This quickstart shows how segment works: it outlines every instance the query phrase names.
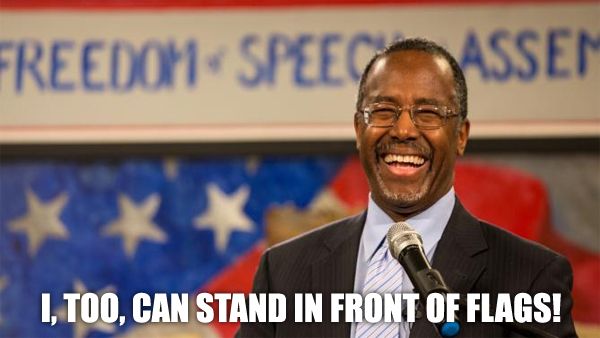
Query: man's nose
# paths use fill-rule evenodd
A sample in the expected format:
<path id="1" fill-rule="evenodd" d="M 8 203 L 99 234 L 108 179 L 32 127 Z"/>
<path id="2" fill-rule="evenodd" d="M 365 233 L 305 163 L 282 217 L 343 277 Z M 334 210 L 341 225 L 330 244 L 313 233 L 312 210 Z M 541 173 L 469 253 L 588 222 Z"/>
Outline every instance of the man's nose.
<path id="1" fill-rule="evenodd" d="M 403 109 L 400 113 L 396 122 L 392 127 L 390 131 L 391 135 L 396 137 L 401 140 L 406 139 L 414 139 L 418 137 L 419 131 L 417 127 L 414 124 L 411 118 L 408 110 Z"/>

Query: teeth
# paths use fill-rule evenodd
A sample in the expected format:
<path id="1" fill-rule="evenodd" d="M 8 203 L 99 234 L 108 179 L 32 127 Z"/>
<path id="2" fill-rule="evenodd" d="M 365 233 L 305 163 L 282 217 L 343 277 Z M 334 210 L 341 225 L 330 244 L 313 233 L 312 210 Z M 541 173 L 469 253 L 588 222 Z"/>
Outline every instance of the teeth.
<path id="1" fill-rule="evenodd" d="M 419 156 L 413 156 L 389 154 L 385 156 L 384 161 L 389 164 L 395 162 L 406 164 L 418 165 L 422 165 L 425 161 L 425 159 Z"/>

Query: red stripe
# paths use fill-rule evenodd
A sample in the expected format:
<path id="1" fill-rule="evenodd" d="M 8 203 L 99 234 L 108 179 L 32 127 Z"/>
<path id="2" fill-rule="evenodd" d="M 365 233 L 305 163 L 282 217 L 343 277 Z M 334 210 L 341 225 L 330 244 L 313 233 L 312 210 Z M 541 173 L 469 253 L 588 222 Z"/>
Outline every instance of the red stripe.
<path id="1" fill-rule="evenodd" d="M 534 4 L 552 4 L 561 3 L 565 4 L 582 3 L 597 3 L 597 0 L 578 0 L 574 1 L 558 0 L 439 0 L 207 0 L 201 1 L 195 0 L 132 0 L 128 1 L 80 0 L 0 0 L 0 9 L 7 10 L 115 10 L 196 9 L 224 9 L 247 8 L 253 9 L 268 8 L 305 7 L 365 6 L 384 5 L 477 5 L 504 4 L 511 5 Z"/>
<path id="2" fill-rule="evenodd" d="M 261 256 L 266 248 L 266 243 L 262 241 L 257 244 L 244 255 L 238 258 L 236 262 L 226 267 L 209 282 L 198 290 L 198 292 L 219 293 L 248 293 L 252 291 L 253 279 L 259 264 Z M 239 323 L 220 322 L 215 319 L 210 325 L 219 332 L 221 337 L 233 337 L 239 326 Z M 213 303 L 213 309 L 214 313 L 218 313 L 218 307 L 216 303 Z"/>

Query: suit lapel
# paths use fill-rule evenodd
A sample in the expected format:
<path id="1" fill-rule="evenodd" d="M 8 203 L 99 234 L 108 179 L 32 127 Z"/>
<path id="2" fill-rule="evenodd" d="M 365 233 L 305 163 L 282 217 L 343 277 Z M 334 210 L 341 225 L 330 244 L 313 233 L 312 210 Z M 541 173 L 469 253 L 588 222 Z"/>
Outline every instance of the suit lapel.
<path id="1" fill-rule="evenodd" d="M 348 219 L 346 223 L 341 225 L 333 236 L 326 238 L 323 243 L 327 250 L 327 254 L 322 259 L 315 262 L 312 267 L 312 288 L 313 292 L 323 292 L 323 309 L 324 321 L 330 321 L 330 293 L 350 293 L 354 291 L 354 283 L 357 257 L 360 239 L 366 216 L 366 211 L 358 216 Z M 322 325 L 319 327 L 325 331 L 319 331 L 319 335 L 324 336 L 338 337 L 339 336 L 349 337 L 350 333 L 351 323 L 344 323 L 344 318 L 342 313 L 340 323 L 333 323 L 330 325 Z"/>
<path id="2" fill-rule="evenodd" d="M 485 253 L 487 250 L 487 244 L 483 234 L 478 220 L 473 217 L 468 213 L 457 199 L 452 215 L 442 237 L 439 242 L 433 258 L 432 266 L 441 272 L 445 280 L 452 292 L 465 293 L 469 292 L 476 281 L 485 268 Z"/>
<path id="3" fill-rule="evenodd" d="M 457 199 L 449 221 L 437 246 L 431 265 L 440 272 L 451 292 L 463 294 L 467 293 L 471 290 L 485 268 L 487 245 L 478 221 L 468 213 Z M 416 321 L 411 331 L 411 337 L 430 336 L 436 336 L 433 325 L 423 318 Z"/>

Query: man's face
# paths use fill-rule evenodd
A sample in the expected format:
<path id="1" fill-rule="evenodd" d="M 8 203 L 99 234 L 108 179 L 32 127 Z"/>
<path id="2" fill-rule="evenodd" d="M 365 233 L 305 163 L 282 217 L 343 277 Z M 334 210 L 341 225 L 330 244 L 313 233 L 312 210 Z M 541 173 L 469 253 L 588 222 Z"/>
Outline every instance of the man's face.
<path id="1" fill-rule="evenodd" d="M 450 118 L 445 126 L 432 130 L 420 130 L 411 121 L 408 110 L 404 110 L 394 126 L 386 128 L 367 126 L 361 114 L 355 120 L 356 141 L 362 165 L 367 175 L 373 199 L 382 209 L 396 221 L 405 219 L 426 209 L 448 192 L 453 183 L 454 166 L 457 155 L 462 155 L 466 145 L 469 129 L 469 122 L 465 121 L 459 126 L 458 117 Z M 362 108 L 373 103 L 390 103 L 406 107 L 414 104 L 425 103 L 448 107 L 454 111 L 459 110 L 456 105 L 453 75 L 449 64 L 441 57 L 435 56 L 419 51 L 400 51 L 379 58 L 374 64 L 365 82 L 365 92 Z"/>

